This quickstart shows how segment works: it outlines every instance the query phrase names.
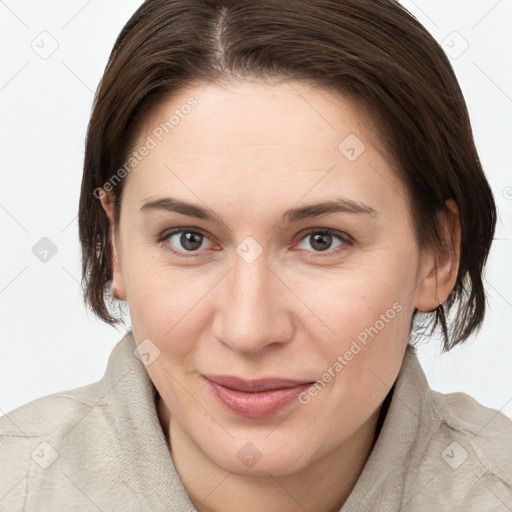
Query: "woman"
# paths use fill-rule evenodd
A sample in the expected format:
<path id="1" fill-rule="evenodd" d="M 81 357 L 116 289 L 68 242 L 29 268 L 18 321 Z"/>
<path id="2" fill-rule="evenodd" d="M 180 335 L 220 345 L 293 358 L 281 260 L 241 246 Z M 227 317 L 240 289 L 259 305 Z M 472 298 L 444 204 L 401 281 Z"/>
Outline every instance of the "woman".
<path id="1" fill-rule="evenodd" d="M 441 327 L 446 351 L 465 341 L 482 323 L 485 307 L 482 273 L 494 233 L 496 212 L 493 197 L 476 152 L 465 102 L 447 58 L 432 37 L 402 6 L 390 0 L 362 1 L 147 0 L 121 31 L 98 91 L 88 131 L 79 214 L 85 299 L 96 314 L 110 325 L 117 322 L 108 293 L 128 304 L 132 328 L 113 350 L 103 379 L 95 384 L 36 400 L 1 419 L 3 465 L 8 468 L 0 504 L 7 510 L 67 510 L 278 511 L 510 510 L 512 506 L 512 421 L 461 392 L 445 396 L 430 389 L 412 343 L 417 329 Z"/>

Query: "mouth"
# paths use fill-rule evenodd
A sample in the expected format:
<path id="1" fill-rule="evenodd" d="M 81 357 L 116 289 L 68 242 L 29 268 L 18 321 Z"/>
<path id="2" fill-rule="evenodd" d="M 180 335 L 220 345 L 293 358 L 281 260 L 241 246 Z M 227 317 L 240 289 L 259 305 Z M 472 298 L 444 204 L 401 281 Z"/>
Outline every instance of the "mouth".
<path id="1" fill-rule="evenodd" d="M 281 410 L 311 386 L 314 382 L 310 381 L 275 378 L 268 378 L 249 380 L 234 376 L 202 375 L 208 386 L 215 397 L 223 406 L 233 413 L 254 419 L 272 416 Z"/>

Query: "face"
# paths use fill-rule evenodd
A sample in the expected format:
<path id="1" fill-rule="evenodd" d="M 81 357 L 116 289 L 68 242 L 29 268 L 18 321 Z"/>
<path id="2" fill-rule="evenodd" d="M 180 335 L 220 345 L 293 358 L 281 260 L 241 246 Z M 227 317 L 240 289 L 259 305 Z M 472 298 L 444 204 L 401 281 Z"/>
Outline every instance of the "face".
<path id="1" fill-rule="evenodd" d="M 146 368 L 170 414 L 170 432 L 179 432 L 220 468 L 240 474 L 285 474 L 302 469 L 339 448 L 375 414 L 399 372 L 407 343 L 413 310 L 432 292 L 425 284 L 432 277 L 432 261 L 421 255 L 415 240 L 407 194 L 371 120 L 348 99 L 300 82 L 265 83 L 246 80 L 225 85 L 205 84 L 186 87 L 152 112 L 134 145 L 141 158 L 126 177 L 114 263 L 114 283 L 128 304 L 136 342 L 145 342 L 155 358 Z M 103 207 L 111 215 L 110 204 L 103 198 Z"/>

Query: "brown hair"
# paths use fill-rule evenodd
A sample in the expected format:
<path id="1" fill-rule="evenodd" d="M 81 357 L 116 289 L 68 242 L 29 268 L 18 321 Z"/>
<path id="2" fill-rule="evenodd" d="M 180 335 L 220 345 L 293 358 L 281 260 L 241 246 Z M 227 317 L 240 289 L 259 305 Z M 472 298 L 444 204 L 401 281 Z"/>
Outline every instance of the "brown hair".
<path id="1" fill-rule="evenodd" d="M 106 286 L 111 280 L 111 237 L 108 221 L 96 193 L 123 165 L 141 123 L 149 111 L 175 91 L 198 81 L 206 83 L 249 76 L 304 80 L 343 94 L 369 108 L 382 123 L 381 135 L 398 165 L 409 194 L 416 236 L 420 247 L 444 247 L 439 232 L 438 213 L 446 210 L 445 200 L 452 198 L 458 207 L 461 226 L 460 264 L 455 287 L 444 305 L 447 315 L 456 303 L 456 312 L 448 327 L 443 306 L 429 316 L 431 328 L 442 325 L 445 351 L 468 338 L 482 323 L 486 311 L 482 274 L 493 237 L 496 220 L 495 204 L 475 147 L 466 104 L 450 62 L 435 39 L 404 7 L 392 0 L 146 0 L 127 23 L 118 37 L 97 92 L 88 129 L 79 211 L 79 230 L 82 249 L 82 283 L 85 301 L 100 318 L 111 325 L 119 322 L 106 305 Z M 114 218 L 118 220 L 124 180 L 111 189 L 115 207 Z"/>

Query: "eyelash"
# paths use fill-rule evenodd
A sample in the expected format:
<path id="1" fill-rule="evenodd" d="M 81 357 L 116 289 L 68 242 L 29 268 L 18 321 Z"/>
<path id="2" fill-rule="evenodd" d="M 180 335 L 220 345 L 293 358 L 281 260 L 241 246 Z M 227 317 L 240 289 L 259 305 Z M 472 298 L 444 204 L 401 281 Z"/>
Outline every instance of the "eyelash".
<path id="1" fill-rule="evenodd" d="M 326 234 L 331 235 L 339 239 L 343 244 L 334 250 L 328 250 L 324 253 L 320 252 L 316 252 L 316 257 L 323 257 L 335 255 L 347 250 L 347 246 L 352 246 L 354 243 L 354 239 L 347 234 L 339 231 L 328 228 L 311 228 L 304 233 L 303 234 L 299 241 L 300 242 L 313 234 Z M 198 228 L 185 228 L 176 229 L 162 233 L 157 240 L 157 243 L 164 246 L 166 250 L 168 250 L 176 256 L 186 258 L 191 257 L 195 257 L 200 253 L 197 251 L 189 251 L 189 254 L 173 250 L 166 242 L 172 235 L 185 232 L 200 234 L 209 240 L 208 235 L 202 230 Z"/>

